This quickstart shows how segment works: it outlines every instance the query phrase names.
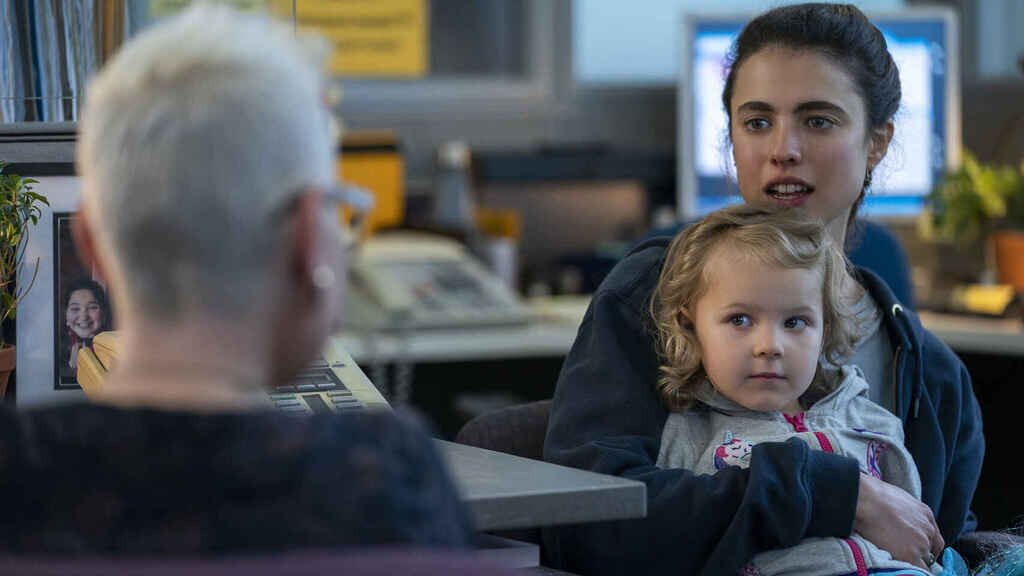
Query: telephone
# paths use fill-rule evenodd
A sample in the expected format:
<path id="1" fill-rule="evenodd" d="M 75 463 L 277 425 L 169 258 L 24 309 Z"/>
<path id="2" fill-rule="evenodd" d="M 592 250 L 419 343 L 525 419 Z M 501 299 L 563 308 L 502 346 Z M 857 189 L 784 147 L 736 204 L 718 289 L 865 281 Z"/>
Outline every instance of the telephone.
<path id="1" fill-rule="evenodd" d="M 277 409 L 287 413 L 345 412 L 362 410 L 389 409 L 388 403 L 345 350 L 333 340 L 329 339 L 318 358 L 289 382 L 279 385 L 269 392 L 269 400 Z M 115 331 L 100 333 L 94 337 L 92 348 L 84 347 L 79 350 L 77 380 L 87 396 L 94 395 L 101 391 L 106 374 L 115 366 L 119 347 L 119 334 Z"/>
<path id="2" fill-rule="evenodd" d="M 461 244 L 449 239 L 422 233 L 401 232 L 377 235 L 367 240 L 358 250 L 350 267 L 350 280 L 345 311 L 346 327 L 369 330 L 395 330 L 513 324 L 526 323 L 529 319 L 529 310 L 512 291 L 474 259 Z"/>

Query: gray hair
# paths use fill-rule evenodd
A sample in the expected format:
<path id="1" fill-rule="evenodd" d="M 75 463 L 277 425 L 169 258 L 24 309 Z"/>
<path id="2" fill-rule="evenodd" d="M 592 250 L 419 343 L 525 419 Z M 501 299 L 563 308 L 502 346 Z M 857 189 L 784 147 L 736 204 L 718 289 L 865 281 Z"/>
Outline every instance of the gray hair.
<path id="1" fill-rule="evenodd" d="M 330 132 L 330 117 L 323 105 L 322 63 L 326 53 L 322 43 L 300 41 L 289 28 L 262 15 L 242 14 L 224 6 L 199 5 L 131 40 L 89 84 L 80 132 L 77 162 L 84 179 L 83 203 L 101 250 L 112 256 L 111 272 L 121 280 L 119 305 L 154 319 L 167 320 L 184 311 L 231 314 L 251 308 L 262 296 L 270 274 L 268 263 L 280 239 L 281 225 L 270 218 L 301 188 L 334 180 L 334 144 Z"/>

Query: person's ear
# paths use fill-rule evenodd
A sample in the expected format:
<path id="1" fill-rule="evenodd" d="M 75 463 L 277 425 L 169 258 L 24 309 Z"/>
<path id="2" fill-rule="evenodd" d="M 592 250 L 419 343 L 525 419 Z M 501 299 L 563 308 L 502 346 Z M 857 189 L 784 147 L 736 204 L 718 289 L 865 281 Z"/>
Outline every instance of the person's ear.
<path id="1" fill-rule="evenodd" d="M 870 136 L 867 168 L 870 171 L 874 170 L 877 166 L 885 157 L 894 134 L 894 122 L 891 118 L 881 127 L 872 130 Z"/>
<path id="2" fill-rule="evenodd" d="M 322 200 L 319 192 L 311 190 L 298 197 L 295 208 L 292 213 L 291 226 L 286 253 L 288 260 L 288 269 L 299 286 L 307 293 L 312 293 L 316 291 L 314 280 L 314 275 L 320 260 L 318 244 L 318 237 L 319 231 L 318 220 Z"/>
<path id="3" fill-rule="evenodd" d="M 101 254 L 97 247 L 97 241 L 91 225 L 83 207 L 75 218 L 71 219 L 71 228 L 72 236 L 80 261 L 87 267 L 93 268 L 98 276 L 109 282 L 109 277 L 106 273 L 106 266 Z"/>

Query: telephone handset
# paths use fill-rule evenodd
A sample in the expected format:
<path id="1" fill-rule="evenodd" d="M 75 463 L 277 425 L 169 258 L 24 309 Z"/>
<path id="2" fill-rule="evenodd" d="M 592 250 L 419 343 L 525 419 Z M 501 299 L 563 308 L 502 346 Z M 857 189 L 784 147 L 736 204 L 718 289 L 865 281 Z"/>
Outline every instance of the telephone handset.
<path id="1" fill-rule="evenodd" d="M 277 386 L 269 393 L 269 399 L 276 408 L 287 413 L 345 412 L 362 410 L 389 409 L 390 405 L 366 376 L 343 347 L 332 338 L 325 344 L 321 355 L 290 381 Z M 92 348 L 84 347 L 79 350 L 77 380 L 87 396 L 97 394 L 102 388 L 103 380 L 116 363 L 119 346 L 119 334 L 115 331 L 101 333 L 95 336 Z"/>
<path id="2" fill-rule="evenodd" d="M 376 235 L 362 245 L 350 265 L 348 298 L 345 310 L 346 326 L 359 329 L 394 330 L 526 323 L 529 319 L 529 310 L 510 289 L 472 257 L 462 245 L 450 239 L 421 233 L 402 232 Z"/>

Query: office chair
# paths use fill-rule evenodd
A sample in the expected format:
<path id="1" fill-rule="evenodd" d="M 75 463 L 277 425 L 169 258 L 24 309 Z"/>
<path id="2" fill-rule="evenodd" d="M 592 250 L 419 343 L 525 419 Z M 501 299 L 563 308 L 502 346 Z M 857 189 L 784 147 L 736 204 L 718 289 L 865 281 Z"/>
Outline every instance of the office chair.
<path id="1" fill-rule="evenodd" d="M 543 460 L 543 447 L 552 400 L 548 399 L 500 409 L 475 417 L 464 425 L 456 435 L 455 442 L 537 460 Z"/>

